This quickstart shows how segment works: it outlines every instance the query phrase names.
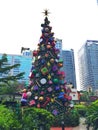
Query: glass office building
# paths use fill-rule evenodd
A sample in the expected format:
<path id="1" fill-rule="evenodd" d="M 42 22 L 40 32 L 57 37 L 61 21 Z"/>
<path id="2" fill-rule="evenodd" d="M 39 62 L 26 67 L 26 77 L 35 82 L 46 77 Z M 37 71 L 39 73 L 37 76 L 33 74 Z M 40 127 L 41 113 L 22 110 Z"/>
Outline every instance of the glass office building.
<path id="1" fill-rule="evenodd" d="M 65 73 L 66 77 L 65 77 L 67 84 L 71 84 L 75 87 L 73 88 L 76 88 L 76 79 L 75 66 L 74 53 L 73 49 L 69 50 L 64 50 L 62 51 L 63 63 L 63 70 Z"/>
<path id="2" fill-rule="evenodd" d="M 78 52 L 79 69 L 80 79 L 80 89 L 83 90 L 88 90 L 89 88 L 95 91 L 96 90 L 98 89 L 98 41 L 94 40 L 87 40 L 86 42 L 81 48 Z"/>
<path id="3" fill-rule="evenodd" d="M 28 81 L 29 79 L 29 75 L 32 63 L 32 57 L 31 52 L 25 52 L 21 55 L 7 54 L 8 61 L 8 65 L 20 64 L 20 67 L 19 67 L 12 69 L 11 70 L 8 74 L 13 75 L 15 75 L 22 72 L 25 72 L 24 78 L 20 80 L 23 81 Z M 0 60 L 1 58 L 3 54 L 0 54 Z M 0 78 L 1 77 L 5 75 L 0 74 Z"/>
<path id="4" fill-rule="evenodd" d="M 73 49 L 69 50 L 62 50 L 62 40 L 60 39 L 56 39 L 56 49 L 57 47 L 60 51 L 60 59 L 64 60 L 63 61 L 63 67 L 60 69 L 64 71 L 66 76 L 65 79 L 68 85 L 69 84 L 71 83 L 76 89 L 76 79 L 75 66 L 74 53 Z"/>
<path id="5" fill-rule="evenodd" d="M 59 48 L 60 53 L 59 53 L 61 60 L 62 58 L 62 40 L 57 38 L 56 39 L 56 46 L 55 46 L 58 50 Z"/>

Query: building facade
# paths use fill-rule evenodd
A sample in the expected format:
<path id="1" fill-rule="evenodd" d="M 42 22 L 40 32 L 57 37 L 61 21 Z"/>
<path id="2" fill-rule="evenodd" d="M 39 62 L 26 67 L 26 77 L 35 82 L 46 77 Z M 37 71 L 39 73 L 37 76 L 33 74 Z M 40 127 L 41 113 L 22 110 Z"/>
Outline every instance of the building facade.
<path id="1" fill-rule="evenodd" d="M 29 80 L 29 75 L 31 67 L 32 57 L 31 52 L 26 52 L 26 51 L 22 53 L 22 55 L 7 54 L 8 64 L 9 65 L 20 64 L 20 67 L 15 68 L 11 69 L 12 70 L 8 73 L 11 75 L 15 75 L 22 72 L 25 72 L 24 77 L 24 78 L 19 81 L 24 81 L 25 82 Z M 4 77 L 4 75 L 0 74 L 0 77 Z M 1 52 L 0 57 L 1 58 L 3 54 Z"/>
<path id="2" fill-rule="evenodd" d="M 63 70 L 65 73 L 66 77 L 65 77 L 67 84 L 72 84 L 75 89 L 76 87 L 76 77 L 75 66 L 74 53 L 73 49 L 69 50 L 64 50 L 62 51 L 63 65 Z"/>
<path id="3" fill-rule="evenodd" d="M 94 40 L 87 40 L 86 42 L 81 48 L 78 52 L 79 69 L 80 79 L 80 89 L 82 90 L 86 90 L 88 91 L 90 89 L 94 91 L 98 89 L 98 41 Z"/>
<path id="4" fill-rule="evenodd" d="M 63 66 L 61 70 L 63 70 L 64 71 L 66 76 L 65 75 L 65 79 L 67 83 L 68 84 L 73 84 L 73 85 L 76 89 L 76 79 L 75 66 L 74 53 L 73 49 L 67 50 L 62 50 L 62 40 L 60 39 L 56 39 L 56 49 L 57 47 L 60 51 L 60 57 L 63 61 Z"/>
<path id="5" fill-rule="evenodd" d="M 60 53 L 59 54 L 61 59 L 62 57 L 62 40 L 61 39 L 57 39 L 56 37 L 56 48 L 59 49 Z"/>

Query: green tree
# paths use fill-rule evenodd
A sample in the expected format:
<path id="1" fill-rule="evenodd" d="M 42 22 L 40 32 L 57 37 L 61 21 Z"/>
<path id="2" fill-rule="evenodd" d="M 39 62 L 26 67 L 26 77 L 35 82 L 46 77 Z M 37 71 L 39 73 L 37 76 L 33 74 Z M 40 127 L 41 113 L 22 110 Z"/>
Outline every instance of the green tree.
<path id="1" fill-rule="evenodd" d="M 17 93 L 19 93 L 19 92 L 21 88 L 20 89 L 21 84 L 17 81 L 9 81 L 8 84 L 4 84 L 6 83 L 2 84 L 2 88 L 1 86 L 0 89 L 1 100 L 6 101 L 6 99 L 10 101 L 15 101 L 15 95 L 16 97 Z"/>
<path id="2" fill-rule="evenodd" d="M 30 130 L 37 130 L 41 127 L 40 126 L 44 125 L 43 126 L 45 130 L 50 130 L 50 128 L 52 125 L 54 121 L 54 117 L 51 113 L 46 110 L 37 108 L 29 108 L 21 109 L 19 108 L 21 107 L 17 106 L 17 110 L 15 107 L 14 109 L 5 107 L 4 105 L 0 105 L 0 130 L 27 130 L 25 129 Z"/>
<path id="3" fill-rule="evenodd" d="M 98 126 L 98 100 L 94 101 L 96 102 L 90 103 L 92 104 L 88 106 L 87 111 L 86 121 L 87 125 L 90 125 L 88 126 L 92 125 L 94 129 L 95 130 L 97 130 Z"/>
<path id="4" fill-rule="evenodd" d="M 80 101 L 88 102 L 89 100 L 89 93 L 86 91 L 81 91 L 81 93 L 82 93 L 80 97 Z"/>
<path id="5" fill-rule="evenodd" d="M 33 61 L 29 77 L 30 79 L 29 85 L 28 88 L 31 89 L 32 93 L 32 95 L 30 101 L 30 106 L 35 106 L 38 108 L 43 108 L 51 112 L 52 114 L 57 115 L 63 113 L 64 113 L 64 107 L 66 107 L 66 111 L 69 106 L 70 108 L 71 100 L 71 96 L 69 95 L 70 91 L 70 88 L 67 88 L 65 79 L 65 75 L 64 71 L 62 71 L 63 64 L 63 60 L 59 57 L 60 50 L 56 48 L 56 44 L 54 36 L 54 34 L 52 31 L 52 27 L 50 26 L 50 22 L 48 19 L 47 14 L 48 16 L 48 12 L 49 11 L 45 10 L 45 17 L 44 22 L 45 23 L 41 24 L 42 30 L 42 34 L 40 38 L 40 42 L 39 42 L 37 50 L 34 50 L 33 53 Z M 33 100 L 33 104 L 32 102 Z"/>
<path id="6" fill-rule="evenodd" d="M 22 130 L 24 130 L 24 128 L 30 130 L 37 130 L 41 127 L 39 126 L 43 126 L 45 130 L 50 130 L 50 128 L 52 125 L 54 121 L 54 116 L 49 112 L 47 110 L 36 108 L 32 107 L 34 108 L 27 108 L 23 109 L 22 116 L 22 117 L 20 121 L 22 125 Z"/>
<path id="7" fill-rule="evenodd" d="M 0 76 L 1 74 L 0 80 L 0 84 L 1 86 L 3 82 L 4 83 L 8 84 L 10 80 L 11 81 L 15 81 L 23 78 L 24 72 L 18 73 L 20 74 L 12 75 L 10 74 L 11 70 L 20 66 L 20 64 L 18 64 L 10 65 L 8 62 L 7 55 L 5 54 L 3 54 L 1 59 L 0 60 Z"/>
<path id="8" fill-rule="evenodd" d="M 14 113 L 11 109 L 9 109 L 2 105 L 0 105 L 0 130 L 21 130 L 21 127 L 20 123 L 17 119 Z"/>

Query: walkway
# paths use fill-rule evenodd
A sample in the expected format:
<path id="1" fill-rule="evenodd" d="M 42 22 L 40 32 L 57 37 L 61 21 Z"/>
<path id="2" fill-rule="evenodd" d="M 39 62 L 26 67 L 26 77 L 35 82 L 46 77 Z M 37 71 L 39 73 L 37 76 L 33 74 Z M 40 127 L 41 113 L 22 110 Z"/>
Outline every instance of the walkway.
<path id="1" fill-rule="evenodd" d="M 58 128 L 60 127 L 56 128 L 53 127 L 49 130 L 62 130 L 62 128 Z M 63 130 L 74 130 L 71 128 L 66 128 Z"/>

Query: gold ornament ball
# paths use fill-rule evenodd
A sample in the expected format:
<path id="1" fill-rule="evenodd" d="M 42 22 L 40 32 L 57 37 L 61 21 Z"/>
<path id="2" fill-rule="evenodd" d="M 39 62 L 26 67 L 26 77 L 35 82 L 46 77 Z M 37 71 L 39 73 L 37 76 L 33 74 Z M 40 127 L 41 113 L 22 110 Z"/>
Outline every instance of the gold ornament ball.
<path id="1" fill-rule="evenodd" d="M 54 59 L 53 58 L 49 60 L 51 61 L 49 62 L 54 63 Z"/>
<path id="2" fill-rule="evenodd" d="M 43 101 L 44 99 L 43 95 L 42 97 L 41 95 L 39 98 L 40 101 Z"/>

